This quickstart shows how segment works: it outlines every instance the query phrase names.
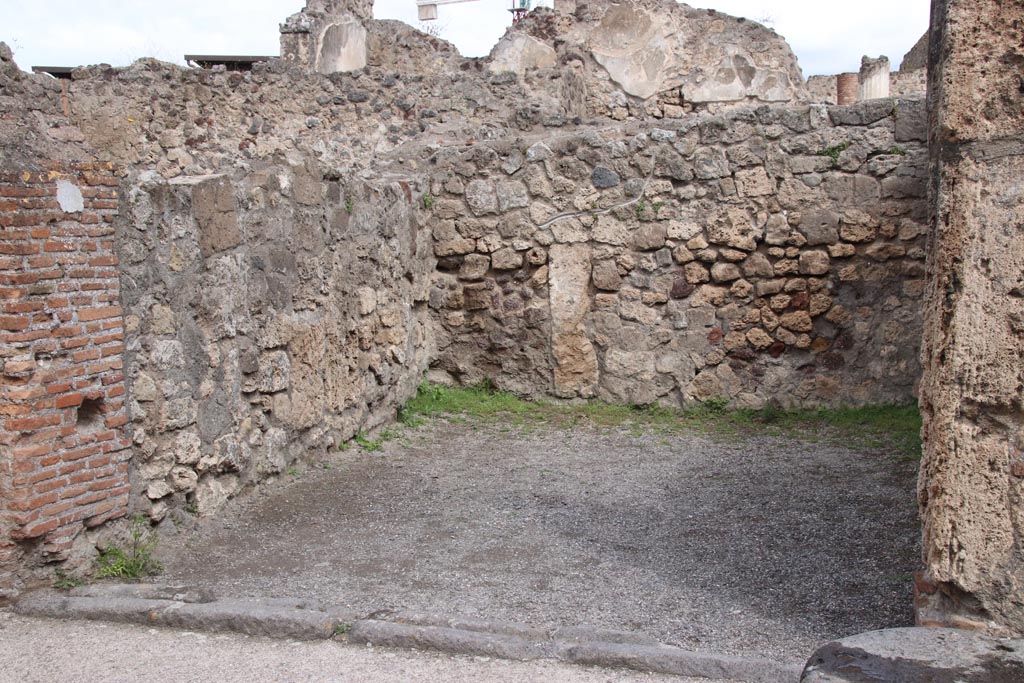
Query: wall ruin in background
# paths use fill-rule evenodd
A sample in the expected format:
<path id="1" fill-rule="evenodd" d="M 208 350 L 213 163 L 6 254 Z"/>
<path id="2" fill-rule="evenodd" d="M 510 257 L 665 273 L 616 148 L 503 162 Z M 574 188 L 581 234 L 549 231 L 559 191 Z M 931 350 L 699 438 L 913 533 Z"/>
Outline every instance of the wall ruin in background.
<path id="1" fill-rule="evenodd" d="M 605 2 L 558 3 L 561 11 L 539 10 L 515 27 L 487 60 L 462 60 L 450 45 L 395 23 L 369 20 L 369 3 L 314 2 L 283 28 L 283 57 L 244 73 L 190 70 L 145 59 L 126 69 L 81 68 L 64 90 L 48 78 L 22 74 L 0 50 L 0 127 L 4 170 L 53 170 L 65 176 L 5 176 L 16 189 L 37 185 L 52 202 L 61 178 L 88 189 L 83 167 L 52 165 L 57 159 L 94 163 L 121 183 L 105 197 L 115 239 L 86 240 L 67 253 L 105 258 L 103 309 L 125 308 L 86 336 L 86 351 L 111 360 L 93 376 L 84 355 L 83 387 L 102 396 L 113 466 L 91 463 L 111 507 L 98 512 L 88 494 L 69 496 L 71 514 L 33 528 L 16 501 L 44 496 L 52 462 L 11 457 L 36 439 L 8 414 L 0 476 L 4 531 L 0 538 L 0 585 L 14 588 L 38 566 L 95 542 L 105 531 L 80 533 L 85 524 L 137 510 L 158 521 L 188 508 L 212 514 L 232 495 L 277 475 L 289 462 L 389 419 L 431 366 L 434 377 L 469 382 L 485 377 L 521 393 L 677 404 L 725 396 L 736 405 L 816 405 L 913 399 L 926 235 L 921 100 L 880 100 L 847 107 L 812 105 L 789 46 L 769 30 L 719 14 L 645 1 L 625 8 Z M 976 599 L 986 617 L 1012 619 L 1019 553 L 1010 548 L 1020 509 L 1012 478 L 992 506 L 1005 534 L 961 546 L 970 562 L 946 556 L 942 543 L 967 489 L 941 463 L 956 462 L 967 480 L 984 468 L 980 449 L 949 459 L 976 433 L 985 434 L 1012 474 L 1015 466 L 1012 371 L 993 379 L 976 359 L 978 388 L 959 400 L 949 386 L 968 358 L 985 358 L 969 342 L 962 353 L 926 355 L 930 452 L 922 482 L 931 575 L 947 596 Z M 948 326 L 1004 297 L 974 271 L 956 276 L 970 296 L 949 300 L 951 317 L 931 312 L 930 348 L 958 348 Z M 954 238 L 939 243 L 936 293 L 949 275 L 1003 238 L 972 243 L 973 218 L 953 212 Z M 366 68 L 339 74 L 356 62 L 317 69 L 329 29 L 359 24 L 366 47 L 328 38 L 338 53 L 365 55 Z M 970 156 L 970 181 L 1010 194 L 1000 179 L 1019 176 L 1015 155 L 1002 155 L 990 167 Z M 4 391 L 24 380 L 33 340 L 7 339 Z M 963 141 L 1000 139 L 1020 129 L 1000 123 L 963 123 Z M 696 33 L 698 50 L 663 43 L 671 32 Z M 947 35 L 936 49 L 933 67 L 960 54 Z M 125 493 L 122 443 L 131 437 L 130 498 Z M 32 316 L 60 301 L 25 292 Z M 19 275 L 33 254 L 14 254 L 4 277 Z M 1014 327 L 1013 295 L 991 315 Z M 1008 242 L 987 267 L 1013 269 Z M 1002 573 L 994 583 L 975 568 L 994 558 Z M 77 409 L 53 405 L 52 414 L 69 428 Z M 5 216 L 37 210 L 3 198 Z M 85 224 L 81 212 L 63 211 L 57 224 Z M 6 225 L 2 243 L 10 249 L 22 239 Z M 39 531 L 36 542 L 22 541 L 15 527 Z M 990 102 L 1012 102 L 1000 81 Z M 8 413 L 26 405 L 8 393 L 3 406 Z M 980 511 L 969 523 L 986 526 L 994 517 Z M 972 105 L 950 100 L 949 111 L 967 111 Z M 58 285 L 72 284 L 71 271 L 60 271 Z M 939 137 L 932 149 L 963 142 Z"/>

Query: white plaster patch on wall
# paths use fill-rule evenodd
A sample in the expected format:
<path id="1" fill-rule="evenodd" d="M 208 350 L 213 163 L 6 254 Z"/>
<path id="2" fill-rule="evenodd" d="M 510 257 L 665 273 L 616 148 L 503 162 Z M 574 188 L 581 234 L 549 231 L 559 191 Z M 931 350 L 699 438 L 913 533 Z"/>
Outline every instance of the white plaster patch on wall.
<path id="1" fill-rule="evenodd" d="M 61 179 L 57 181 L 57 201 L 62 211 L 66 213 L 74 213 L 84 211 L 84 199 L 80 189 L 70 181 Z"/>

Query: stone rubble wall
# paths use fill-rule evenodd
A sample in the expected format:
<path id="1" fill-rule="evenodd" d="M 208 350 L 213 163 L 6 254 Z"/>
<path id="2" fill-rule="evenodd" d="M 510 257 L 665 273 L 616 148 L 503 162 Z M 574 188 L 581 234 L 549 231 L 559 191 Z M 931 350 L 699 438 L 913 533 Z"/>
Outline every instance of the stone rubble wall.
<path id="1" fill-rule="evenodd" d="M 1024 58 L 1021 34 L 1024 0 L 941 1 L 933 3 L 929 66 L 932 243 L 922 353 L 924 371 L 921 388 L 924 449 L 919 482 L 925 573 L 918 583 L 918 621 L 927 625 L 946 625 L 1024 635 L 1024 336 L 1024 109 L 1020 77 Z"/>
<path id="2" fill-rule="evenodd" d="M 242 173 L 178 177 L 168 181 L 149 171 L 131 182 L 118 226 L 128 336 L 127 370 L 135 456 L 132 475 L 135 504 L 159 522 L 171 509 L 209 515 L 242 489 L 282 473 L 292 462 L 321 454 L 353 436 L 393 420 L 398 408 L 415 392 L 430 359 L 426 302 L 431 264 L 429 233 L 416 212 L 410 187 L 404 182 L 367 182 L 324 174 L 310 158 L 264 160 Z"/>
<path id="3" fill-rule="evenodd" d="M 351 73 L 326 75 L 308 72 L 277 60 L 256 65 L 252 72 L 189 69 L 153 60 L 140 60 L 127 68 L 89 67 L 75 71 L 67 93 L 70 121 L 80 129 L 84 143 L 103 158 L 142 170 L 151 168 L 165 178 L 244 170 L 249 163 L 283 153 L 311 154 L 336 169 L 377 170 L 376 160 L 404 142 L 422 138 L 429 128 L 441 139 L 454 135 L 481 136 L 480 126 L 511 127 L 516 116 L 510 104 L 527 96 L 520 82 L 481 74 L 450 71 L 428 74 L 392 70 L 410 65 L 371 54 L 371 62 L 387 63 Z M 414 66 L 419 51 L 411 50 Z"/>
<path id="4" fill-rule="evenodd" d="M 123 361 L 125 342 L 113 221 L 118 212 L 118 179 L 110 165 L 83 162 L 0 172 L 0 458 L 0 595 L 20 585 L 19 568 L 66 559 L 81 531 L 124 515 L 128 509 L 130 441 L 127 437 Z"/>
<path id="5" fill-rule="evenodd" d="M 280 475 L 299 457 L 310 457 L 390 420 L 428 372 L 437 380 L 471 382 L 486 378 L 516 393 L 678 405 L 721 397 L 737 406 L 812 405 L 909 400 L 914 391 L 924 251 L 923 102 L 887 99 L 846 108 L 751 102 L 792 100 L 800 73 L 783 39 L 755 24 L 681 6 L 637 40 L 673 29 L 709 33 L 708 55 L 738 42 L 758 64 L 736 60 L 721 74 L 732 95 L 702 99 L 685 94 L 705 81 L 676 61 L 658 77 L 666 88 L 648 98 L 626 94 L 595 58 L 563 49 L 555 63 L 491 72 L 488 60 L 463 60 L 451 46 L 392 22 L 371 21 L 365 3 L 324 2 L 310 3 L 313 13 L 353 12 L 366 30 L 366 67 L 347 73 L 318 73 L 279 59 L 257 65 L 250 73 L 187 69 L 147 59 L 121 70 L 103 66 L 76 69 L 70 82 L 22 73 L 0 48 L 0 159 L 4 170 L 48 168 L 54 160 L 105 165 L 104 208 L 112 236 L 96 243 L 109 268 L 109 330 L 94 329 L 87 343 L 125 363 L 100 378 L 109 388 L 102 415 L 117 445 L 130 438 L 131 467 L 119 460 L 104 502 L 113 505 L 0 549 L 24 567 L 27 552 L 41 547 L 40 561 L 62 557 L 70 543 L 96 543 L 81 522 L 135 510 L 156 522 L 184 514 L 213 515 L 229 497 Z M 607 19 L 607 3 L 576 3 L 573 17 L 542 10 L 517 33 L 544 42 L 546 26 L 572 24 L 581 43 Z M 14 469 L 8 466 L 2 486 L 6 525 L 13 523 Z M 644 0 L 625 21 L 630 31 L 665 3 Z M 790 75 L 771 86 L 764 78 L 776 69 Z M 4 344 L 4 355 L 24 353 L 21 347 Z M 0 409 L 20 410 L 9 396 Z M 66 272 L 57 286 L 74 286 Z"/>
<path id="6" fill-rule="evenodd" d="M 695 110 L 715 110 L 737 104 L 794 101 L 804 96 L 803 79 L 797 59 L 784 38 L 758 23 L 709 10 L 699 9 L 671 0 L 641 0 L 625 3 L 596 0 L 553 9 L 538 8 L 514 25 L 494 48 L 486 65 L 490 70 L 523 73 L 533 68 L 559 77 L 537 89 L 558 91 L 569 117 L 605 117 L 620 121 L 629 118 L 679 118 Z"/>
<path id="7" fill-rule="evenodd" d="M 911 401 L 919 369 L 916 343 L 925 278 L 926 163 L 924 101 L 888 99 L 844 107 L 782 106 L 736 109 L 727 114 L 518 139 L 443 151 L 431 186 L 434 250 L 439 262 L 430 295 L 440 356 L 433 377 L 467 383 L 485 378 L 520 394 L 590 397 L 625 403 L 681 405 L 723 397 L 736 406 L 802 406 Z"/>

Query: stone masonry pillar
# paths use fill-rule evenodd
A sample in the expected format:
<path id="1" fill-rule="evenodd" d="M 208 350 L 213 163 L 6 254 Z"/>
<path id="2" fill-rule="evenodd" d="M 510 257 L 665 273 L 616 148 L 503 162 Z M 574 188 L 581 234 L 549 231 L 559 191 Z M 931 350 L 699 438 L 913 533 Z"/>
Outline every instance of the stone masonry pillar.
<path id="1" fill-rule="evenodd" d="M 929 258 L 930 281 L 922 351 L 924 370 L 921 386 L 924 447 L 919 483 L 925 569 L 917 584 L 917 616 L 921 625 L 945 625 L 1024 635 L 1024 41 L 1024 0 L 933 0 L 929 65 L 932 242 Z"/>
<path id="2" fill-rule="evenodd" d="M 888 58 L 884 56 L 874 59 L 864 56 L 862 62 L 859 77 L 858 101 L 862 101 L 885 98 L 889 97 L 890 87 L 890 64 Z"/>

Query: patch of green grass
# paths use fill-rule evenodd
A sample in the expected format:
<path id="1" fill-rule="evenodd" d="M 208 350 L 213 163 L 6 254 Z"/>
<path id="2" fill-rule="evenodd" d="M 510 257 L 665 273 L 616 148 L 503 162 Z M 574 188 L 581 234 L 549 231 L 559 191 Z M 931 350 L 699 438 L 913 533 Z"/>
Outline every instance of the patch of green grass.
<path id="1" fill-rule="evenodd" d="M 488 422 L 504 422 L 523 428 L 541 426 L 570 427 L 581 425 L 625 429 L 637 436 L 649 430 L 661 436 L 677 433 L 696 432 L 727 438 L 762 435 L 791 437 L 807 441 L 826 441 L 858 447 L 889 450 L 906 459 L 917 459 L 920 453 L 920 416 L 916 406 L 881 405 L 852 408 L 809 410 L 789 410 L 770 405 L 759 410 L 730 409 L 726 397 L 716 397 L 684 409 L 650 406 L 615 405 L 595 400 L 575 403 L 553 403 L 545 401 L 528 401 L 509 393 L 496 390 L 488 381 L 469 387 L 454 387 L 425 383 L 399 413 L 407 420 L 420 421 L 441 416 L 453 421 L 472 419 Z"/>
<path id="2" fill-rule="evenodd" d="M 418 419 L 447 415 L 459 415 L 482 419 L 514 417 L 546 420 L 550 407 L 547 403 L 527 401 L 507 392 L 497 391 L 490 382 L 485 381 L 469 387 L 451 387 L 435 384 L 425 383 L 420 386 L 416 395 L 403 408 L 401 412 L 408 419 Z"/>
<path id="3" fill-rule="evenodd" d="M 423 208 L 427 210 L 431 210 L 435 203 L 435 198 L 432 194 L 428 193 L 422 196 L 422 202 Z"/>
<path id="4" fill-rule="evenodd" d="M 363 450 L 367 452 L 376 452 L 382 450 L 384 444 L 400 436 L 399 433 L 388 429 L 384 429 L 378 435 L 376 439 L 371 439 L 360 430 L 353 438 L 353 442 Z"/>
<path id="5" fill-rule="evenodd" d="M 341 636 L 346 635 L 351 632 L 352 628 L 352 624 L 342 622 L 335 625 L 333 631 L 333 636 Z"/>
<path id="6" fill-rule="evenodd" d="M 115 545 L 108 545 L 101 550 L 97 562 L 98 569 L 97 578 L 137 579 L 149 576 L 154 576 L 162 572 L 163 565 L 152 556 L 158 542 L 156 534 L 151 528 L 145 515 L 136 515 L 131 518 L 129 525 L 129 540 L 126 548 Z"/>
<path id="7" fill-rule="evenodd" d="M 61 568 L 56 568 L 54 580 L 52 587 L 61 590 L 69 590 L 80 586 L 84 584 L 84 580 L 72 573 L 70 573 Z"/>
<path id="8" fill-rule="evenodd" d="M 839 159 L 842 152 L 848 149 L 851 145 L 849 141 L 845 141 L 832 146 L 831 146 L 818 152 L 818 155 L 831 158 L 833 166 L 838 165 Z"/>

